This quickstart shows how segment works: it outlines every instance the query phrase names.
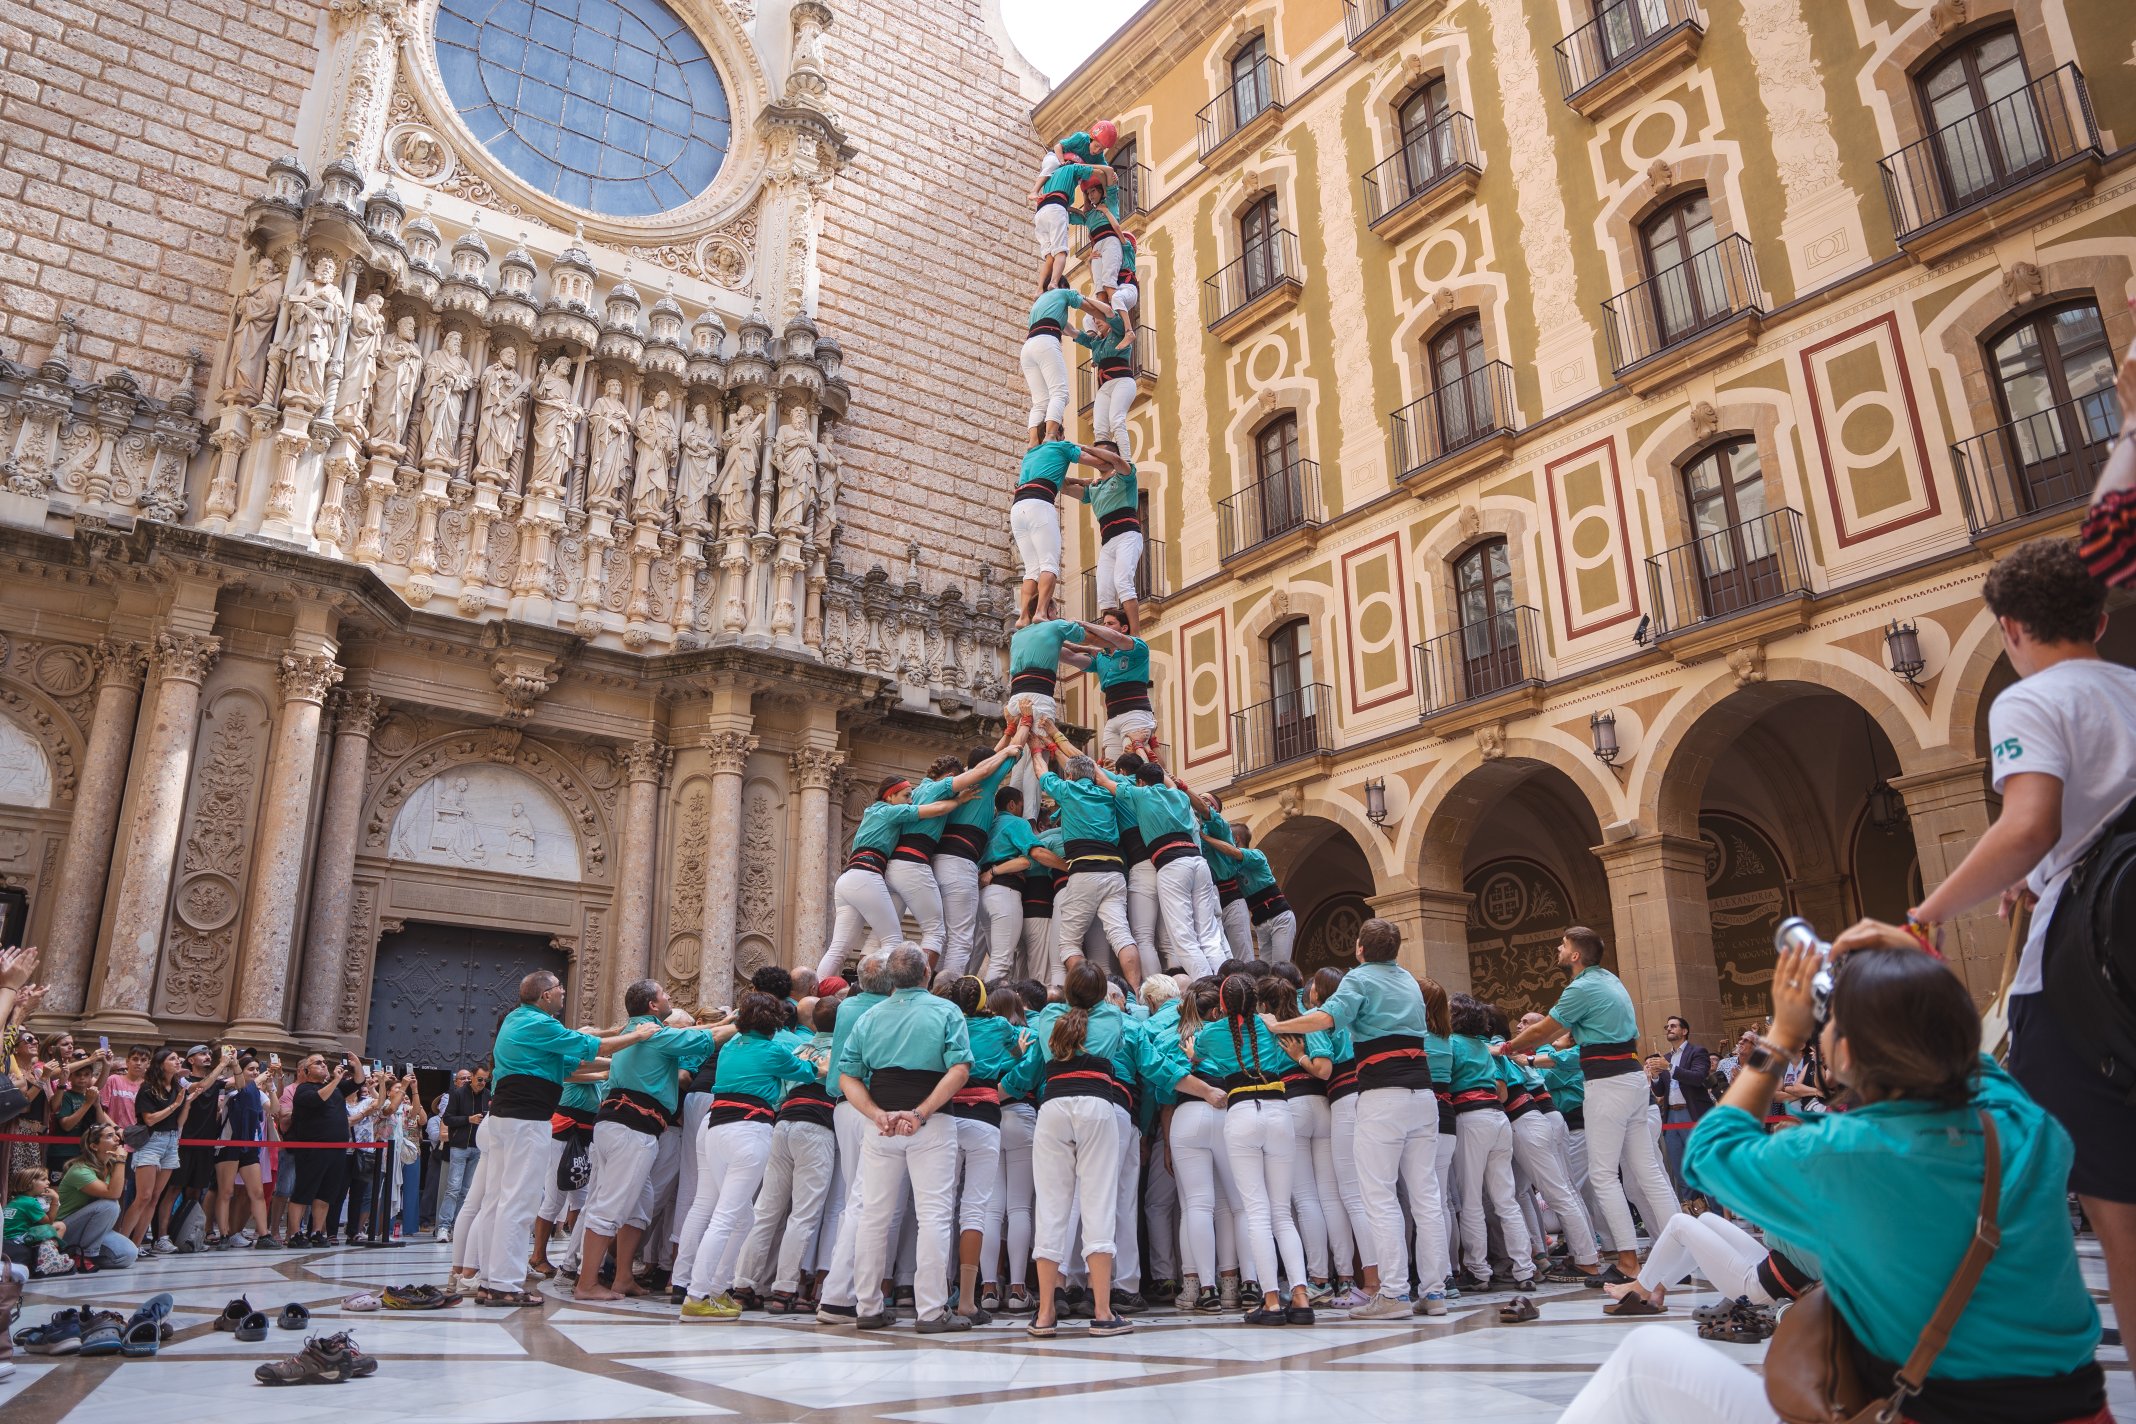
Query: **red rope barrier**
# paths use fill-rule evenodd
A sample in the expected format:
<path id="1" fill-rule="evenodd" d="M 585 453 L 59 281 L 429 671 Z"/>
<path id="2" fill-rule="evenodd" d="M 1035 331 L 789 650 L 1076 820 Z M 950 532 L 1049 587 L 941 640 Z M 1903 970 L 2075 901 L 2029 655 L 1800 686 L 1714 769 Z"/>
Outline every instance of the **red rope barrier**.
<path id="1" fill-rule="evenodd" d="M 280 1140 L 251 1141 L 224 1139 L 181 1139 L 177 1145 L 184 1147 L 211 1147 L 287 1149 L 295 1150 L 312 1149 L 381 1150 L 393 1144 L 386 1142 L 296 1142 Z M 0 1142 L 79 1146 L 81 1137 L 33 1134 L 0 1133 Z"/>

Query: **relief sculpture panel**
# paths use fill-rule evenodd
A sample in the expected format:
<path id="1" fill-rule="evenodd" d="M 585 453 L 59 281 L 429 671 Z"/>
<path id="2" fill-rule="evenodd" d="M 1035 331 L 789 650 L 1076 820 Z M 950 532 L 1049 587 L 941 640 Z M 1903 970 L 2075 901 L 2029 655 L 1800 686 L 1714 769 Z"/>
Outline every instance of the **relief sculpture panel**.
<path id="1" fill-rule="evenodd" d="M 403 804 L 392 828 L 390 858 L 412 863 L 570 881 L 581 878 L 577 842 L 563 811 L 540 784 L 516 770 L 487 763 L 455 767 L 424 782 Z"/>

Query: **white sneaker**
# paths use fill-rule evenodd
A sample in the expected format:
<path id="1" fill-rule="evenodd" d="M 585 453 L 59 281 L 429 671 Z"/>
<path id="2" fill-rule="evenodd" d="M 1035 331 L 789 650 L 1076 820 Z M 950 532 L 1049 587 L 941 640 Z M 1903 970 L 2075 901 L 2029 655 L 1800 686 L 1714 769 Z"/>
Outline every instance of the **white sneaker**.
<path id="1" fill-rule="evenodd" d="M 165 1235 L 155 1239 L 153 1248 L 155 1253 L 161 1255 L 172 1255 L 178 1253 L 178 1247 L 173 1239 Z"/>
<path id="2" fill-rule="evenodd" d="M 1350 1311 L 1347 1318 L 1354 1320 L 1405 1319 L 1410 1316 L 1410 1306 L 1408 1302 L 1376 1292 L 1371 1301 Z"/>
<path id="3" fill-rule="evenodd" d="M 0 1360 L 0 1380 L 5 1380 L 11 1377 L 16 1371 L 16 1367 L 12 1361 L 6 1360 Z"/>
<path id="4" fill-rule="evenodd" d="M 434 1234 L 434 1242 L 440 1244 L 450 1243 L 452 1239 L 451 1227 L 438 1227 Z"/>
<path id="5" fill-rule="evenodd" d="M 1443 1292 L 1426 1292 L 1415 1304 L 1413 1308 L 1415 1314 L 1425 1316 L 1443 1316 L 1447 1314 L 1447 1302 Z"/>

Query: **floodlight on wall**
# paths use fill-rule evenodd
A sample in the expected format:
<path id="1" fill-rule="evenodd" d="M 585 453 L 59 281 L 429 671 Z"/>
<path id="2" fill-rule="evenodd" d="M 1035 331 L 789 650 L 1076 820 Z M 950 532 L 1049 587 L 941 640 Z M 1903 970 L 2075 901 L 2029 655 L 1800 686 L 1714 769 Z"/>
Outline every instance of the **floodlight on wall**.
<path id="1" fill-rule="evenodd" d="M 1590 726 L 1593 754 L 1596 759 L 1606 765 L 1614 766 L 1620 752 L 1613 710 L 1603 710 L 1591 715 Z"/>
<path id="2" fill-rule="evenodd" d="M 1389 815 L 1384 778 L 1370 778 L 1364 784 L 1367 819 L 1376 826 L 1384 827 Z"/>
<path id="3" fill-rule="evenodd" d="M 1926 660 L 1922 650 L 1917 627 L 1913 622 L 1901 623 L 1894 618 L 1885 632 L 1887 658 L 1891 671 L 1910 685 L 1917 685 L 1920 674 L 1925 670 Z"/>

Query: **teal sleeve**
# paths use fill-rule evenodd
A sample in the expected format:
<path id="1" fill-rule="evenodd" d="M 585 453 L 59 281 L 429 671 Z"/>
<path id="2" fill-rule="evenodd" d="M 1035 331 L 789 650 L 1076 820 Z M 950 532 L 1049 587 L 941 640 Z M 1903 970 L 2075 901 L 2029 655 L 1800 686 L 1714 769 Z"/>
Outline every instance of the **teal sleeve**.
<path id="1" fill-rule="evenodd" d="M 1703 1116 L 1688 1136 L 1682 1167 L 1686 1182 L 1768 1231 L 1790 1240 L 1815 1241 L 1828 1233 L 1831 1203 L 1852 1199 L 1845 1183 L 1851 1172 L 1853 1154 L 1832 1151 L 1831 1136 L 1820 1123 L 1769 1133 L 1757 1117 L 1739 1107 L 1717 1106 Z"/>
<path id="2" fill-rule="evenodd" d="M 1044 1054 L 1040 1043 L 1033 1038 L 1024 1054 L 1011 1071 L 1004 1076 L 1001 1085 L 1004 1096 L 1014 1099 L 1026 1097 L 1033 1093 L 1043 1079 Z"/>
<path id="3" fill-rule="evenodd" d="M 534 1048 L 546 1052 L 555 1052 L 560 1058 L 576 1053 L 580 1063 L 598 1057 L 600 1041 L 597 1037 L 568 1028 L 558 1021 L 543 1014 L 539 1022 L 533 1024 L 528 1033 Z"/>
<path id="4" fill-rule="evenodd" d="M 1075 343 L 1086 348 L 1094 348 L 1097 344 L 1097 339 L 1089 334 L 1082 332 L 1076 332 L 1072 338 Z"/>
<path id="5" fill-rule="evenodd" d="M 774 1056 L 769 1066 L 773 1074 L 782 1081 L 803 1082 L 818 1082 L 822 1076 L 813 1065 L 784 1046 L 779 1046 L 779 1051 Z"/>
<path id="6" fill-rule="evenodd" d="M 945 1064 L 949 1066 L 960 1064 L 971 1065 L 974 1061 L 967 1024 L 961 1013 L 955 1015 L 954 1025 L 945 1050 Z"/>
<path id="7" fill-rule="evenodd" d="M 1352 1029 L 1356 1014 L 1361 1006 L 1361 994 L 1356 991 L 1350 978 L 1346 975 L 1335 992 L 1320 1004 L 1321 1011 L 1326 1012 L 1332 1020 L 1335 1028 L 1347 1032 Z"/>

